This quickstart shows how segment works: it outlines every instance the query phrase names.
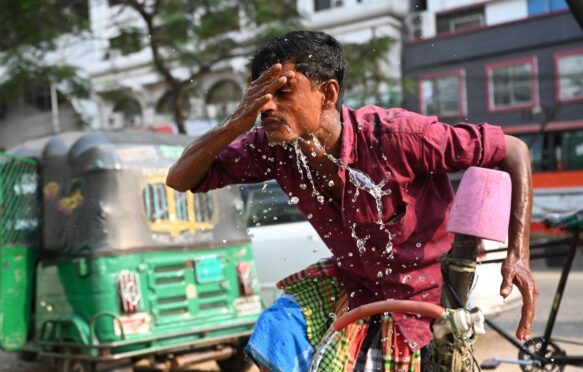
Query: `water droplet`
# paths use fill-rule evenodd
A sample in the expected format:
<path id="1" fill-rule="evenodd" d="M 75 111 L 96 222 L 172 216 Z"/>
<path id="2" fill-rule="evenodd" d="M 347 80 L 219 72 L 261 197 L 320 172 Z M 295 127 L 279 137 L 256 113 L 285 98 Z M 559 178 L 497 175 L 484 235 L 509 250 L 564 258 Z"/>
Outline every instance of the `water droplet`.
<path id="1" fill-rule="evenodd" d="M 419 248 L 423 245 L 419 242 L 417 242 L 416 245 L 417 248 Z"/>
<path id="2" fill-rule="evenodd" d="M 335 186 L 334 185 L 334 181 L 332 180 L 331 180 L 328 182 L 328 186 L 331 187 Z"/>
<path id="3" fill-rule="evenodd" d="M 404 284 L 408 282 L 411 278 L 411 276 L 409 275 L 405 275 L 402 280 L 403 285 Z"/>
<path id="4" fill-rule="evenodd" d="M 313 216 L 311 213 L 307 215 L 307 219 L 312 219 L 313 217 Z"/>
<path id="5" fill-rule="evenodd" d="M 299 203 L 299 198 L 295 196 L 294 196 L 289 199 L 288 204 L 293 205 L 295 205 Z"/>
<path id="6" fill-rule="evenodd" d="M 383 275 L 382 271 L 378 271 L 377 276 L 379 278 L 383 277 Z"/>
<path id="7" fill-rule="evenodd" d="M 262 192 L 266 192 L 268 185 L 267 183 L 264 183 L 262 188 L 261 190 Z"/>
<path id="8" fill-rule="evenodd" d="M 350 293 L 350 297 L 353 298 L 355 296 L 355 292 L 354 291 Z"/>
<path id="9" fill-rule="evenodd" d="M 307 185 L 302 183 L 302 184 L 299 185 L 299 187 L 303 190 L 305 190 L 307 187 Z"/>

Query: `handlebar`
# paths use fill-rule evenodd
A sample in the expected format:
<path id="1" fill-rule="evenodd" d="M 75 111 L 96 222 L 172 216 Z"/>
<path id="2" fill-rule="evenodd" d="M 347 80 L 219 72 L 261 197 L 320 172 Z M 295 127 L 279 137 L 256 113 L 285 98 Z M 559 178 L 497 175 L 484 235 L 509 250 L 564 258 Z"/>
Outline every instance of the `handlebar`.
<path id="1" fill-rule="evenodd" d="M 384 301 L 379 301 L 360 306 L 340 316 L 333 322 L 332 327 L 335 331 L 340 331 L 350 324 L 358 320 L 372 315 L 390 312 L 403 312 L 423 315 L 435 319 L 440 319 L 445 313 L 445 309 L 438 305 L 423 302 L 407 300 L 386 300 Z"/>
<path id="2" fill-rule="evenodd" d="M 407 300 L 386 300 L 371 303 L 361 306 L 344 314 L 338 318 L 332 323 L 331 327 L 333 331 L 338 332 L 342 330 L 350 324 L 355 322 L 361 319 L 372 315 L 391 312 L 405 312 L 429 317 L 435 320 L 433 324 L 433 334 L 438 339 L 442 339 L 446 334 L 453 333 L 456 337 L 461 337 L 472 329 L 475 334 L 485 334 L 484 317 L 480 309 L 476 308 L 469 311 L 465 309 L 447 309 L 435 304 L 417 301 Z"/>

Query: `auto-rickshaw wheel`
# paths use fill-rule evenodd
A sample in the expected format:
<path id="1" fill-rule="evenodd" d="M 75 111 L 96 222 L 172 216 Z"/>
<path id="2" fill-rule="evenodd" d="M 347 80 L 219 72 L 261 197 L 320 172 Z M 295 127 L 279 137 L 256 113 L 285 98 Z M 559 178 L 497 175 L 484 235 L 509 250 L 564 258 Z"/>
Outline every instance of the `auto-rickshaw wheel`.
<path id="1" fill-rule="evenodd" d="M 57 372 L 95 372 L 96 368 L 95 364 L 90 362 L 76 360 L 65 358 L 63 359 L 58 359 L 56 369 Z"/>
<path id="2" fill-rule="evenodd" d="M 217 360 L 217 364 L 218 364 L 222 372 L 239 372 L 244 371 L 250 367 L 253 364 L 245 359 L 244 349 L 246 342 L 242 345 L 237 347 L 237 353 L 230 357 L 226 359 L 221 360 Z"/>
<path id="3" fill-rule="evenodd" d="M 97 363 L 93 362 L 82 361 L 65 358 L 57 360 L 57 366 L 56 371 L 59 372 L 133 372 L 133 366 L 129 361 L 128 364 L 110 366 L 98 365 Z"/>

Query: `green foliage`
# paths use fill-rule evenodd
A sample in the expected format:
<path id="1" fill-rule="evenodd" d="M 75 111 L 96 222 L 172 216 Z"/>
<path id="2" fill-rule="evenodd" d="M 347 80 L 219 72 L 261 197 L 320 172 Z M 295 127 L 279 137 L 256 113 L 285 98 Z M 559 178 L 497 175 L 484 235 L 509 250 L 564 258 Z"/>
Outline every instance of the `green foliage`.
<path id="1" fill-rule="evenodd" d="M 50 64 L 46 62 L 45 56 L 58 48 L 57 42 L 61 36 L 67 33 L 80 33 L 89 28 L 87 0 L 0 0 L 0 65 L 3 69 L 3 73 L 0 79 L 0 101 L 6 102 L 12 99 L 19 92 L 26 92 L 29 88 L 42 84 L 47 85 L 51 82 L 59 83 L 60 93 L 65 96 L 88 97 L 88 82 L 79 77 L 75 67 L 64 64 Z"/>
<path id="2" fill-rule="evenodd" d="M 174 117 L 180 132 L 184 132 L 184 113 L 188 108 L 187 96 L 197 91 L 191 87 L 199 85 L 201 79 L 205 74 L 218 68 L 224 68 L 224 63 L 236 57 L 250 58 L 254 50 L 269 38 L 287 31 L 300 28 L 299 15 L 296 10 L 295 0 L 255 0 L 243 1 L 221 0 L 152 0 L 118 0 L 122 7 L 134 9 L 141 17 L 145 26 L 141 41 L 152 51 L 154 68 L 164 79 L 168 88 L 167 97 L 174 108 Z M 131 39 L 111 46 L 123 52 L 125 47 L 135 45 Z M 188 76 L 179 76 L 173 71 L 178 65 L 188 70 Z M 121 29 L 121 35 L 136 35 L 135 30 Z"/>
<path id="3" fill-rule="evenodd" d="M 389 53 L 391 48 L 394 44 L 395 40 L 389 37 L 373 37 L 370 41 L 365 44 L 359 44 L 353 43 L 344 45 L 344 51 L 347 62 L 347 67 L 345 79 L 346 95 L 346 100 L 356 101 L 355 104 L 362 105 L 374 102 L 375 104 L 388 106 L 394 104 L 395 98 L 390 94 L 383 94 L 383 85 L 391 87 L 398 82 L 388 74 L 386 70 L 389 65 Z"/>

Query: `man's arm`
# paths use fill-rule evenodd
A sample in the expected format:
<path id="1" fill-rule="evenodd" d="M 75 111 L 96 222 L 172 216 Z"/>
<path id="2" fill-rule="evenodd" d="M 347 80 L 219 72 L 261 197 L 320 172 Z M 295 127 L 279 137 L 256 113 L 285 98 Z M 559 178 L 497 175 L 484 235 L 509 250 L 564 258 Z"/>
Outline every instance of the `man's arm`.
<path id="1" fill-rule="evenodd" d="M 524 340 L 529 337 L 534 316 L 536 299 L 538 295 L 538 291 L 531 273 L 529 264 L 530 254 L 529 249 L 532 202 L 532 187 L 531 162 L 528 148 L 524 142 L 512 136 L 505 136 L 506 142 L 506 152 L 505 156 L 499 165 L 500 169 L 509 173 L 512 183 L 511 211 L 508 244 L 508 255 L 502 265 L 502 273 L 503 279 L 500 292 L 505 299 L 511 292 L 514 283 L 521 293 L 523 302 L 522 309 L 522 316 L 516 334 L 519 339 Z"/>
<path id="2" fill-rule="evenodd" d="M 201 182 L 210 166 L 217 155 L 238 137 L 251 129 L 262 107 L 272 99 L 272 94 L 283 86 L 294 72 L 281 73 L 282 68 L 281 64 L 276 64 L 261 74 L 259 78 L 250 83 L 243 98 L 238 107 L 225 124 L 210 131 L 197 139 L 187 147 L 176 163 L 171 167 L 167 176 L 166 183 L 169 187 L 179 191 L 186 191 L 192 189 Z"/>

